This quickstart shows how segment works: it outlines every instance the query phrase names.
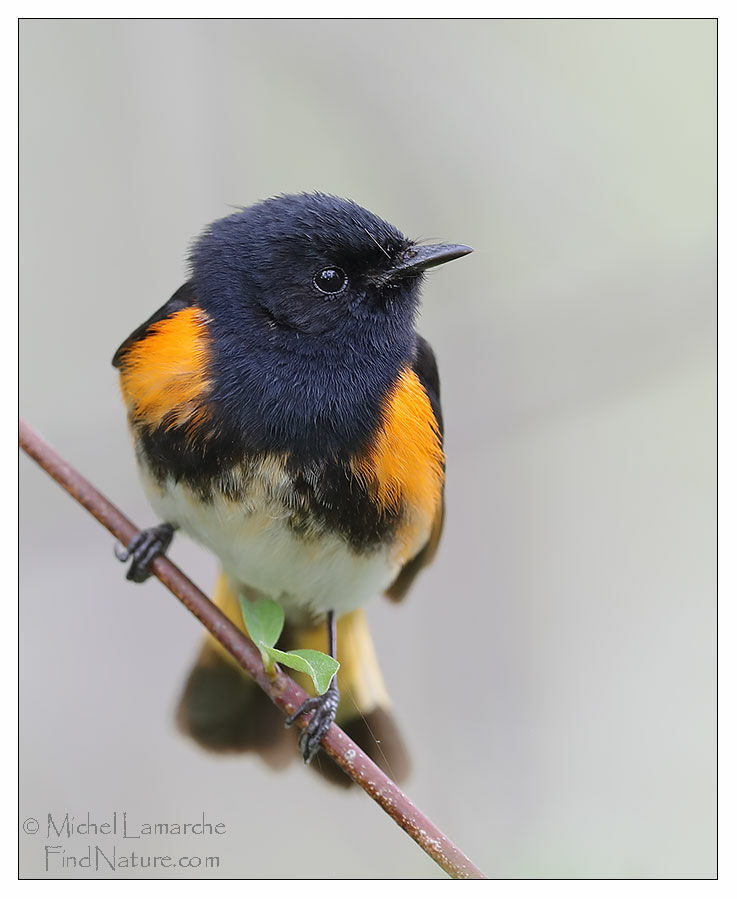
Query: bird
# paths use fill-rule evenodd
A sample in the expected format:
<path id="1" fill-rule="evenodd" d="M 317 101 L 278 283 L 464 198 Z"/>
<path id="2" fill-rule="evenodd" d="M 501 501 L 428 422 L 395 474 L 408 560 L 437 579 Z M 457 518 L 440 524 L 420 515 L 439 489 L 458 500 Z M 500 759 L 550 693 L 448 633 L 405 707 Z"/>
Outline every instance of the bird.
<path id="1" fill-rule="evenodd" d="M 211 223 L 190 246 L 188 280 L 120 345 L 114 356 L 140 478 L 160 523 L 142 531 L 116 555 L 130 564 L 125 577 L 140 584 L 150 576 L 150 561 L 167 550 L 178 529 L 213 552 L 221 565 L 213 601 L 244 631 L 239 602 L 267 597 L 282 606 L 287 624 L 278 645 L 326 650 L 342 665 L 325 693 L 307 700 L 286 723 L 312 712 L 297 742 L 304 761 L 311 762 L 335 719 L 390 775 L 401 781 L 409 768 L 408 753 L 396 723 L 363 608 L 382 594 L 395 602 L 404 598 L 420 570 L 433 560 L 443 527 L 446 466 L 438 368 L 431 345 L 416 332 L 421 287 L 427 270 L 473 252 L 467 245 L 413 241 L 392 225 L 351 200 L 316 192 L 272 196 Z M 298 755 L 280 713 L 209 635 L 185 684 L 176 715 L 181 730 L 206 749 L 223 752 L 254 750 L 275 769 Z M 346 777 L 325 754 L 319 772 L 337 783 Z"/>

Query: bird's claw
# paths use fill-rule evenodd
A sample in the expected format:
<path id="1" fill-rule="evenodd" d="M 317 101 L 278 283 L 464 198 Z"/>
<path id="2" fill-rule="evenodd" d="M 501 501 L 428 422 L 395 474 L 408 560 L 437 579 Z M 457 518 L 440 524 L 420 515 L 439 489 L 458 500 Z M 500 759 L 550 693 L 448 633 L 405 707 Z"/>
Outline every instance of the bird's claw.
<path id="1" fill-rule="evenodd" d="M 334 677 L 326 692 L 317 697 L 309 698 L 286 720 L 285 725 L 290 726 L 301 716 L 311 711 L 314 713 L 300 735 L 299 742 L 299 748 L 306 764 L 310 763 L 320 747 L 321 741 L 334 721 L 338 706 L 340 696 L 338 688 Z"/>
<path id="2" fill-rule="evenodd" d="M 117 545 L 113 548 L 115 555 L 122 563 L 132 559 L 130 566 L 126 574 L 126 579 L 138 583 L 144 583 L 151 574 L 149 566 L 154 559 L 165 552 L 170 544 L 174 533 L 174 527 L 167 522 L 141 531 L 135 536 L 127 548 L 123 548 Z"/>

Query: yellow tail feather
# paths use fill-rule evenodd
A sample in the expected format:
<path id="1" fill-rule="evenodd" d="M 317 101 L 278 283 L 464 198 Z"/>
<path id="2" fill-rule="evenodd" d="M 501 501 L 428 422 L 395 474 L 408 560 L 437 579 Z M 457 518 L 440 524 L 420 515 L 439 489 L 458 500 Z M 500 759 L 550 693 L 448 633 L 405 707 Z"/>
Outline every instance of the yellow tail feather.
<path id="1" fill-rule="evenodd" d="M 295 731 L 284 729 L 282 715 L 214 638 L 208 634 L 195 666 L 190 674 L 179 706 L 178 719 L 181 729 L 205 748 L 218 751 L 256 750 L 272 767 L 281 767 L 296 754 Z M 341 617 L 337 625 L 337 648 L 339 662 L 338 683 L 341 699 L 336 719 L 389 775 L 401 780 L 408 770 L 407 755 L 390 711 L 391 704 L 375 652 L 365 613 L 360 609 Z M 327 630 L 324 622 L 309 628 L 286 627 L 278 646 L 284 649 L 315 649 L 325 652 L 327 648 Z M 238 597 L 225 575 L 220 572 L 212 600 L 238 628 L 245 632 Z M 347 782 L 346 777 L 324 755 L 317 771 L 337 782 Z M 308 692 L 315 693 L 308 676 L 290 670 L 289 674 Z"/>

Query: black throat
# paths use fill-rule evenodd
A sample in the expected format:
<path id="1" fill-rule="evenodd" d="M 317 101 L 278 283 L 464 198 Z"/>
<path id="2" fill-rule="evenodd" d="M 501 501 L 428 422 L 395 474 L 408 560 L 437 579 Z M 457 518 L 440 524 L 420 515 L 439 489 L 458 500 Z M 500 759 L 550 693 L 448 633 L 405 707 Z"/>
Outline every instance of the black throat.
<path id="1" fill-rule="evenodd" d="M 388 329 L 369 319 L 348 321 L 331 335 L 307 336 L 274 322 L 262 327 L 232 329 L 222 315 L 212 321 L 212 407 L 218 430 L 240 445 L 243 454 L 284 453 L 304 467 L 328 458 L 345 459 L 366 448 L 380 422 L 383 404 L 402 367 L 412 361 L 415 337 L 412 327 Z"/>

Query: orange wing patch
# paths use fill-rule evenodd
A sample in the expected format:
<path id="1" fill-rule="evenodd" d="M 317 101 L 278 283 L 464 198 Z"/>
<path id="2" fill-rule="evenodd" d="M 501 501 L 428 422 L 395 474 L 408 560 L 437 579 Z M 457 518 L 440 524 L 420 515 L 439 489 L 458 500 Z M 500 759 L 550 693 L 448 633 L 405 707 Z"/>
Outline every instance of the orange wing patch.
<path id="1" fill-rule="evenodd" d="M 407 511 L 407 522 L 398 535 L 399 550 L 401 562 L 418 549 L 414 544 L 429 532 L 441 501 L 444 476 L 444 459 L 438 426 L 427 395 L 414 371 L 405 367 L 400 373 L 391 392 L 386 397 L 382 423 L 366 453 L 353 459 L 351 465 L 353 471 L 374 493 L 377 503 L 387 510 L 398 511 L 403 502 Z"/>
<path id="2" fill-rule="evenodd" d="M 209 373 L 209 345 L 207 329 L 208 316 L 198 307 L 187 307 L 152 325 L 143 337 L 126 350 L 122 360 L 121 373 L 121 389 L 132 420 L 153 429 L 163 424 L 167 429 L 184 425 L 196 426 L 208 417 L 206 399 L 210 386 Z"/>

